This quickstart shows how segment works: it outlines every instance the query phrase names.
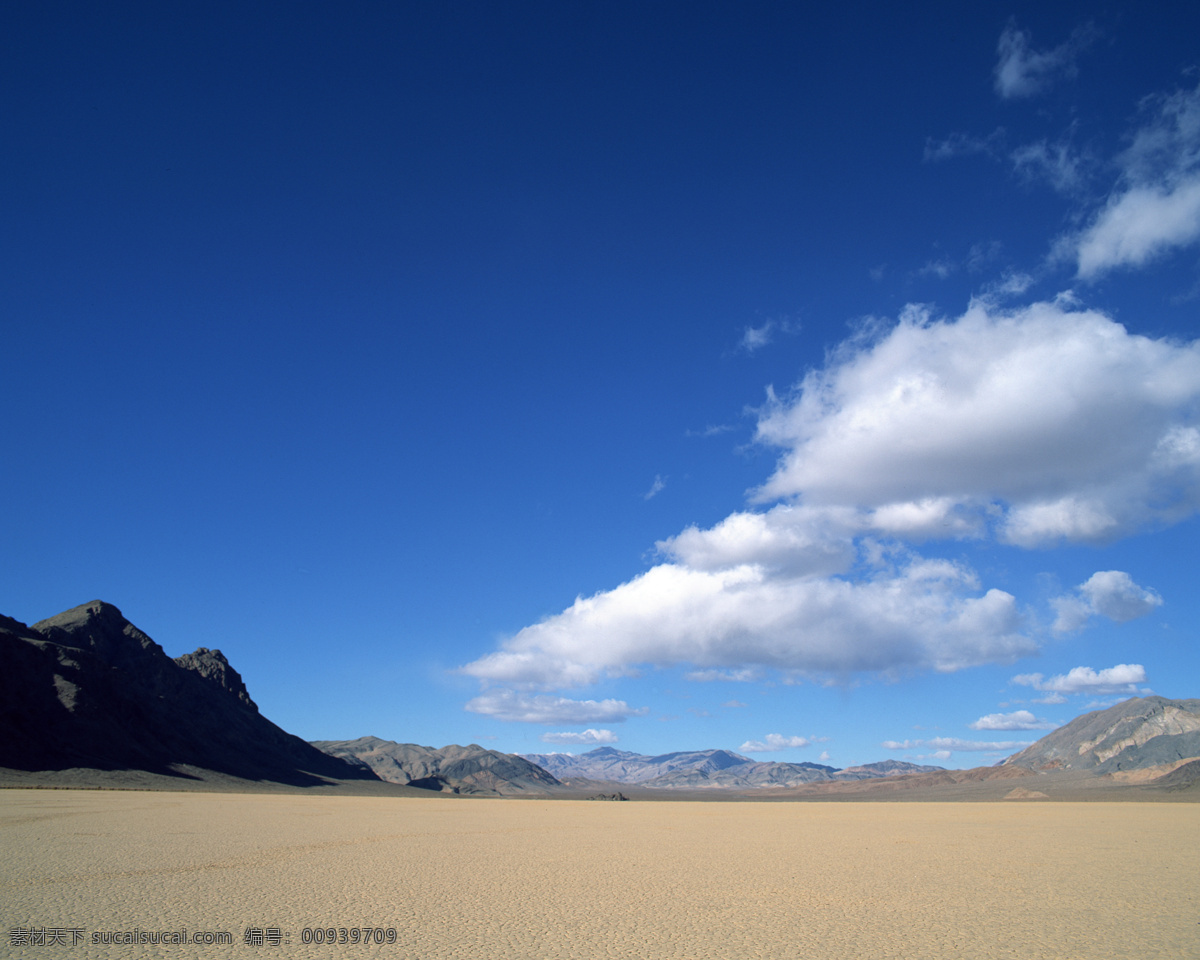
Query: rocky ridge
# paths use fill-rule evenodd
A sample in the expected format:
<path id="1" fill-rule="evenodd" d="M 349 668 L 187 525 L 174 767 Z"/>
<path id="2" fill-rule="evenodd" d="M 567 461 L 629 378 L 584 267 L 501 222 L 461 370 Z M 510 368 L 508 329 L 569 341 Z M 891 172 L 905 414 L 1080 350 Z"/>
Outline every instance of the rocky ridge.
<path id="1" fill-rule="evenodd" d="M 204 780 L 211 774 L 245 780 L 304 786 L 347 780 L 377 780 L 369 770 L 326 755 L 261 716 L 242 679 L 219 650 L 203 648 L 174 660 L 111 604 L 95 600 L 29 626 L 8 617 L 0 618 L 0 740 L 0 767 L 22 771 L 59 771 L 66 770 L 139 771 L 188 780 Z"/>

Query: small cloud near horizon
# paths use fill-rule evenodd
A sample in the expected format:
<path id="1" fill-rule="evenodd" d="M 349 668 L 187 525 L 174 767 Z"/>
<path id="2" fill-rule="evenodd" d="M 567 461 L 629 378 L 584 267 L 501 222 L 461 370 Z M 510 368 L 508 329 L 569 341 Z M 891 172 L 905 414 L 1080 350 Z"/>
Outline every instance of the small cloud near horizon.
<path id="1" fill-rule="evenodd" d="M 747 740 L 738 748 L 741 753 L 773 752 L 791 748 L 800 748 L 809 746 L 812 742 L 809 738 L 798 736 L 785 737 L 779 734 L 772 733 L 767 735 L 763 740 Z"/>
<path id="2" fill-rule="evenodd" d="M 590 728 L 580 732 L 559 732 L 542 734 L 540 738 L 543 742 L 564 745 L 580 745 L 591 746 L 617 743 L 619 739 L 615 733 L 606 729 L 594 729 Z"/>
<path id="3" fill-rule="evenodd" d="M 1060 725 L 1044 719 L 1037 718 L 1032 712 L 1025 710 L 1018 710 L 1007 714 L 996 713 L 983 716 L 969 725 L 970 729 L 977 730 L 1005 731 L 1051 729 L 1056 729 Z"/>

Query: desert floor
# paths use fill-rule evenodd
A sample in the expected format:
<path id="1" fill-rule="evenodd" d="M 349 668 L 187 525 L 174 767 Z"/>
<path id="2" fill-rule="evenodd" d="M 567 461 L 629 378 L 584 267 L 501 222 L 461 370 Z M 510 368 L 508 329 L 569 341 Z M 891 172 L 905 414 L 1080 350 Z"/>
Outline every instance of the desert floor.
<path id="1" fill-rule="evenodd" d="M 798 958 L 1065 958 L 1200 958 L 1200 803 L 658 803 L 127 792 L 0 790 L 0 955 L 28 957 L 378 957 L 411 960 L 451 958 Z M 229 931 L 232 945 L 93 945 L 94 933 L 142 930 Z M 304 943 L 316 928 L 394 928 L 394 944 Z M 15 944 L 24 930 L 43 931 L 82 931 L 75 946 Z M 246 944 L 246 929 L 263 931 L 264 945 Z"/>

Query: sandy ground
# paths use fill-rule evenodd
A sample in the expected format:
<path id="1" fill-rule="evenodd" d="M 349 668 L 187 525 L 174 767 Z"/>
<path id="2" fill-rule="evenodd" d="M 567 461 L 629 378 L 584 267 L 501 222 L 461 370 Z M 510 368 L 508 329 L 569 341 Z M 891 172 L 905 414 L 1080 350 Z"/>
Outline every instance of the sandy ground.
<path id="1" fill-rule="evenodd" d="M 26 957 L 378 957 L 400 960 L 456 958 L 722 958 L 997 958 L 1095 960 L 1200 957 L 1200 803 L 611 803 L 576 801 L 431 799 L 231 794 L 0 790 L 0 955 Z M 142 930 L 230 931 L 232 945 L 94 945 L 94 933 Z M 305 928 L 394 928 L 394 944 L 305 944 Z M 82 930 L 75 946 L 14 944 L 14 930 L 31 929 Z M 289 943 L 246 944 L 246 928 L 278 932 Z"/>

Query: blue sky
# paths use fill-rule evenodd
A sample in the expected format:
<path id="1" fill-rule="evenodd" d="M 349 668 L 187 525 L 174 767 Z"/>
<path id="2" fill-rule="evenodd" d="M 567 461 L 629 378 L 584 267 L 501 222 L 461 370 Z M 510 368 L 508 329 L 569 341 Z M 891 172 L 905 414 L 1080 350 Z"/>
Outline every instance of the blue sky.
<path id="1" fill-rule="evenodd" d="M 0 478 L 0 611 L 29 623 L 97 597 L 114 603 L 175 656 L 206 645 L 229 655 L 267 717 L 308 740 L 375 736 L 434 745 L 475 742 L 506 751 L 731 748 L 763 758 L 851 765 L 892 756 L 966 767 L 993 762 L 1057 724 L 1133 693 L 1199 694 L 1194 577 L 1200 478 L 1200 14 L 1178 4 L 853 5 L 817 10 L 801 4 L 359 4 L 13 5 L 3 14 L 0 341 L 6 378 L 0 429 L 10 462 Z"/>

